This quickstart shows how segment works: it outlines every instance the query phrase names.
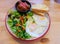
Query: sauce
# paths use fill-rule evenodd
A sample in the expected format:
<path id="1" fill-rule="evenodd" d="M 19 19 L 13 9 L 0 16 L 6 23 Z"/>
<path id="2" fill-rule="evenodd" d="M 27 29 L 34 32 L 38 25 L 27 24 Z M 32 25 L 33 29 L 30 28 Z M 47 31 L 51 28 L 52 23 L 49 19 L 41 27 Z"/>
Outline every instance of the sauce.
<path id="1" fill-rule="evenodd" d="M 29 6 L 26 2 L 19 2 L 18 6 L 17 7 L 18 10 L 21 11 L 26 11 L 30 8 L 30 4 Z"/>

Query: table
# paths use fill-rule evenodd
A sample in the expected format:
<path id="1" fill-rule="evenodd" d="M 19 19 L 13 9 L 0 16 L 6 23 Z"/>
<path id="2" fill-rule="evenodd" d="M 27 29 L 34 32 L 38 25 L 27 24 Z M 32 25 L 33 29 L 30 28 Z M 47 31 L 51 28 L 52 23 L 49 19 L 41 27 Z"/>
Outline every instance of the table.
<path id="1" fill-rule="evenodd" d="M 5 24 L 5 16 L 7 15 L 7 11 L 12 7 L 14 6 L 14 4 L 18 1 L 16 0 L 0 0 L 0 44 L 43 44 L 39 41 L 41 40 L 37 41 L 33 42 L 35 41 L 29 42 L 20 41 L 13 39 L 13 38 L 8 32 L 6 29 Z M 59 4 L 55 2 L 51 2 L 50 4 L 50 1 L 46 1 L 48 0 L 44 1 L 44 5 L 45 3 L 49 8 L 50 9 L 49 12 L 51 19 L 51 26 L 48 32 L 44 37 L 47 38 L 49 38 L 49 42 L 47 43 L 43 43 L 46 44 L 60 44 L 60 4 Z"/>

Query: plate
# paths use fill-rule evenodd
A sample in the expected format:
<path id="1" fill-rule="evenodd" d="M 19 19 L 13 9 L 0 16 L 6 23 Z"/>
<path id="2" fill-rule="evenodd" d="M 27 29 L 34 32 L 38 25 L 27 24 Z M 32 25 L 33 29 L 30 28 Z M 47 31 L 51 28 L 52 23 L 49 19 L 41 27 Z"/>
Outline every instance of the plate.
<path id="1" fill-rule="evenodd" d="M 46 13 L 45 16 L 48 20 L 48 25 L 45 29 L 44 32 L 39 35 L 39 37 L 31 39 L 26 39 L 27 41 L 34 40 L 38 39 L 44 36 L 48 31 L 50 27 L 51 22 L 50 18 L 49 13 Z M 11 30 L 8 24 L 7 23 L 9 12 L 7 12 L 7 14 L 5 18 L 5 25 L 7 29 L 7 30 L 14 38 L 19 39 L 21 38 L 18 38 Z M 14 7 L 9 10 L 16 10 Z M 24 39 L 20 39 L 22 40 L 24 40 Z"/>

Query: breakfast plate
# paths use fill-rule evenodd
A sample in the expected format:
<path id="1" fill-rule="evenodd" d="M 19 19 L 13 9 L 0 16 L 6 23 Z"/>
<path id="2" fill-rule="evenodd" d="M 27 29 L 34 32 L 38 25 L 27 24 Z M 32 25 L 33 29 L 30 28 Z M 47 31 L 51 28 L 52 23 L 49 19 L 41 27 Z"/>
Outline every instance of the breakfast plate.
<path id="1" fill-rule="evenodd" d="M 16 8 L 14 7 L 12 8 L 11 8 L 5 18 L 5 24 L 8 31 L 12 36 L 18 39 L 27 40 L 34 40 L 40 38 L 46 34 L 50 27 L 50 21 L 51 23 L 50 18 L 50 17 L 48 12 L 44 12 L 43 14 L 45 15 L 41 16 L 43 15 L 37 15 L 34 11 L 33 13 L 32 8 L 29 12 L 25 13 L 18 12 Z"/>

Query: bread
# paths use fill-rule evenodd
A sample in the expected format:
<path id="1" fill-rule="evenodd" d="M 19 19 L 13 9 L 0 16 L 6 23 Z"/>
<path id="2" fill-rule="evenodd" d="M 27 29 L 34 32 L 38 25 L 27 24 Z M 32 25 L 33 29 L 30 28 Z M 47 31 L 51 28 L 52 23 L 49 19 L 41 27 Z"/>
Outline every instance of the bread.
<path id="1" fill-rule="evenodd" d="M 44 16 L 44 13 L 36 11 L 37 10 L 32 10 L 32 12 L 38 15 Z"/>
<path id="2" fill-rule="evenodd" d="M 47 6 L 42 4 L 34 4 L 36 5 L 32 5 L 32 10 L 40 12 L 48 12 L 48 10 L 49 10 Z"/>

